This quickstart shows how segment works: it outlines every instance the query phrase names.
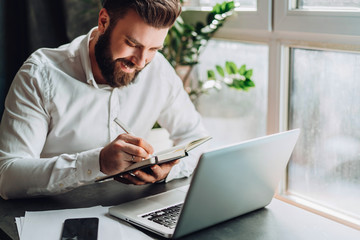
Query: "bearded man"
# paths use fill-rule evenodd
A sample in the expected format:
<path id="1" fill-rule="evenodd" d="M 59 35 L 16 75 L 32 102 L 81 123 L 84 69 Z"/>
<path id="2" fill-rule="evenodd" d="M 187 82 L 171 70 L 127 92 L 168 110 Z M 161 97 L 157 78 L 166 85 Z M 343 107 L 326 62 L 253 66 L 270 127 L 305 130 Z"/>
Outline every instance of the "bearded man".
<path id="1" fill-rule="evenodd" d="M 0 196 L 5 199 L 62 193 L 82 185 L 92 183 L 98 178 L 119 173 L 134 162 L 139 162 L 153 153 L 153 147 L 145 140 L 155 122 L 167 129 L 175 145 L 207 135 L 200 117 L 183 88 L 182 83 L 171 66 L 158 51 L 162 48 L 167 32 L 181 12 L 179 0 L 106 0 L 99 13 L 98 26 L 90 30 L 88 34 L 75 39 L 70 43 L 55 49 L 39 49 L 28 58 L 15 76 L 7 97 L 0 128 Z M 200 150 L 192 153 L 189 157 L 160 165 L 154 165 L 149 172 L 139 170 L 115 179 L 123 183 L 139 185 L 187 177 L 192 173 L 196 165 Z M 128 134 L 112 120 L 119 118 L 132 130 L 133 134 Z"/>

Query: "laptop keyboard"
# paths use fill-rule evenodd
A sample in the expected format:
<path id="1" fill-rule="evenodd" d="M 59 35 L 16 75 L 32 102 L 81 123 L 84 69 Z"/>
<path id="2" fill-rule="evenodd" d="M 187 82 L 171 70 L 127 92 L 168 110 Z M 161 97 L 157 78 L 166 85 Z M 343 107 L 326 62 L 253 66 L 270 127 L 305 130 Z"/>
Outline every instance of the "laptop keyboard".
<path id="1" fill-rule="evenodd" d="M 169 228 L 171 229 L 175 228 L 183 203 L 181 203 L 176 205 L 162 209 L 149 213 L 143 215 L 140 217 L 147 218 L 148 221 L 149 220 Z"/>

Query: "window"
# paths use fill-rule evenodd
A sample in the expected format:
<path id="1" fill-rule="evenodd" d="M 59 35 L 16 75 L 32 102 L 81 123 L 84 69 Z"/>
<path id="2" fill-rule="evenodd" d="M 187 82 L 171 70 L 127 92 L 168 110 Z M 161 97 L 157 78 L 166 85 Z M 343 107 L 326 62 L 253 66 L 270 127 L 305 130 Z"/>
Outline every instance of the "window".
<path id="1" fill-rule="evenodd" d="M 274 11 L 274 27 L 275 31 L 287 33 L 313 33 L 317 35 L 311 36 L 311 40 L 321 41 L 326 40 L 327 42 L 342 41 L 346 38 L 344 35 L 349 36 L 360 36 L 360 30 L 358 26 L 360 25 L 360 9 L 359 2 L 357 3 L 357 7 L 347 8 L 334 7 L 340 5 L 334 3 L 344 3 L 342 6 L 346 6 L 345 3 L 352 2 L 357 2 L 355 1 L 335 1 L 324 1 L 316 0 L 312 1 L 280 0 L 275 0 Z M 323 36 L 324 38 L 320 39 L 321 34 L 330 34 L 334 35 Z M 322 3 L 321 7 L 315 7 L 316 3 L 321 3 Z"/>
<path id="2" fill-rule="evenodd" d="M 236 41 L 215 40 L 211 40 L 200 57 L 200 62 L 198 72 L 202 79 L 206 78 L 207 69 L 215 69 L 215 65 L 219 65 L 224 66 L 225 61 L 232 61 L 239 67 L 245 63 L 248 69 L 253 69 L 253 80 L 256 86 L 246 91 L 241 91 L 223 86 L 220 92 L 214 89 L 207 94 L 202 95 L 199 99 L 197 106 L 198 110 L 202 115 L 206 126 L 213 138 L 210 143 L 214 146 L 229 144 L 243 140 L 262 136 L 266 134 L 267 98 L 268 54 L 268 46 L 260 44 L 249 44 Z"/>
<path id="3" fill-rule="evenodd" d="M 359 62 L 360 53 L 359 48 L 359 3 L 350 6 L 348 1 L 289 1 L 277 0 L 275 7 L 275 17 L 274 32 L 279 34 L 281 56 L 280 73 L 280 84 L 283 90 L 283 97 L 288 96 L 288 103 L 281 105 L 283 121 L 280 129 L 301 127 L 302 133 L 289 164 L 285 184 L 281 192 L 283 196 L 324 215 L 359 229 L 360 225 L 360 213 L 357 204 L 359 197 L 359 166 L 360 126 L 357 120 L 353 121 L 360 109 L 353 104 L 358 101 L 354 91 L 359 90 L 358 80 Z"/>
<path id="4" fill-rule="evenodd" d="M 237 9 L 238 14 L 227 21 L 208 46 L 201 61 L 201 69 L 212 68 L 215 61 L 232 57 L 251 66 L 257 74 L 255 81 L 261 83 L 262 89 L 256 89 L 257 98 L 260 102 L 253 106 L 253 112 L 244 114 L 250 118 L 256 111 L 261 112 L 254 124 L 261 130 L 246 134 L 241 138 L 249 138 L 262 134 L 268 134 L 294 128 L 301 128 L 301 136 L 290 161 L 283 183 L 279 189 L 278 197 L 302 206 L 360 230 L 360 208 L 357 203 L 360 198 L 360 120 L 360 101 L 357 94 L 360 90 L 360 0 L 334 0 L 330 1 L 314 0 L 258 0 L 250 8 Z M 223 115 L 239 114 L 240 109 L 236 109 L 236 99 L 224 90 L 202 98 L 198 106 L 203 115 L 208 118 L 210 126 L 214 126 L 213 106 L 219 103 Z M 234 122 L 226 125 L 248 126 L 253 129 L 253 125 L 247 125 L 239 118 L 235 116 Z M 213 1 L 196 1 L 199 6 L 209 6 Z M 211 129 L 221 136 L 222 128 L 217 126 Z M 226 52 L 227 47 L 234 50 Z M 240 131 L 241 126 L 233 132 Z"/>
<path id="5" fill-rule="evenodd" d="M 360 207 L 358 203 L 360 198 L 360 123 L 359 119 L 360 113 L 360 99 L 357 95 L 360 91 L 360 54 L 319 50 L 313 50 L 294 48 L 291 52 L 291 73 L 289 115 L 290 128 L 302 128 L 302 133 L 288 168 L 288 193 L 297 195 L 333 209 L 355 216 L 360 216 Z"/>
<path id="6" fill-rule="evenodd" d="M 312 10 L 316 9 L 321 10 L 353 10 L 360 9 L 360 1 L 338 0 L 329 1 L 317 0 L 299 0 L 297 3 L 297 8 L 306 10 L 304 9 Z"/>

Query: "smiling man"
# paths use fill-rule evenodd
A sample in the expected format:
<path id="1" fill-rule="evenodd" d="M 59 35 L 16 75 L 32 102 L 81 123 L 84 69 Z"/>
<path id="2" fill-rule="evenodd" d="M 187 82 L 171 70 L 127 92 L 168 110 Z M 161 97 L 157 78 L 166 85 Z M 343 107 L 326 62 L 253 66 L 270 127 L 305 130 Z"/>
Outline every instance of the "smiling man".
<path id="1" fill-rule="evenodd" d="M 3 199 L 62 193 L 85 184 L 93 183 L 97 178 L 118 173 L 133 163 L 148 157 L 155 150 L 145 139 L 156 121 L 169 131 L 171 138 L 176 145 L 207 135 L 200 118 L 183 87 L 181 81 L 167 61 L 158 51 L 162 46 L 168 31 L 181 11 L 179 0 L 106 0 L 99 14 L 98 26 L 90 31 L 87 35 L 78 37 L 70 43 L 55 49 L 39 49 L 27 59 L 15 77 L 6 100 L 5 109 L 0 128 L 0 194 Z M 189 176 L 195 168 L 201 148 L 184 159 L 153 166 L 150 171 L 137 171 L 133 174 L 126 174 L 116 180 L 123 183 L 139 185 Z M 116 117 L 127 124 L 134 134 L 127 134 L 113 121 Z"/>

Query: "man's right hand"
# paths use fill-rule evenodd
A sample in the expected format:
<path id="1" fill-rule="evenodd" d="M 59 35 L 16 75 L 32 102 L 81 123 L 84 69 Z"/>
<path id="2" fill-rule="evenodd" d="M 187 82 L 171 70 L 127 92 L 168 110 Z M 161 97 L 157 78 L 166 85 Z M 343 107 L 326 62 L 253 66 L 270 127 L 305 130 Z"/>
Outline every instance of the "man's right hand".
<path id="1" fill-rule="evenodd" d="M 149 157 L 153 153 L 153 149 L 151 145 L 143 139 L 129 134 L 120 134 L 116 139 L 106 146 L 101 150 L 99 159 L 100 165 L 100 171 L 108 175 L 113 175 L 118 173 L 122 171 L 126 168 L 131 165 L 135 162 L 139 162 Z"/>

